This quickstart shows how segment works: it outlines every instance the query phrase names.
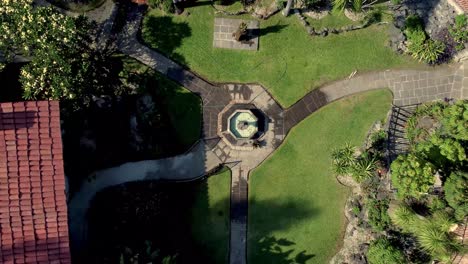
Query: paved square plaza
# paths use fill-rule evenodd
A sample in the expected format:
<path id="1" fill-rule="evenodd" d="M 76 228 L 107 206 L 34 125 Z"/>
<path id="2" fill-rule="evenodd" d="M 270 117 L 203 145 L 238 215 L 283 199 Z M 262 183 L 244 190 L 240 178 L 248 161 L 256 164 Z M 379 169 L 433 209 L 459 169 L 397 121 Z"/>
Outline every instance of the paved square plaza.
<path id="1" fill-rule="evenodd" d="M 216 48 L 239 49 L 242 50 L 258 50 L 259 26 L 259 22 L 254 20 L 231 19 L 227 18 L 215 18 L 214 25 L 214 31 L 213 46 Z M 244 21 L 247 25 L 248 37 L 246 41 L 236 41 L 233 34 L 237 30 L 239 26 Z"/>

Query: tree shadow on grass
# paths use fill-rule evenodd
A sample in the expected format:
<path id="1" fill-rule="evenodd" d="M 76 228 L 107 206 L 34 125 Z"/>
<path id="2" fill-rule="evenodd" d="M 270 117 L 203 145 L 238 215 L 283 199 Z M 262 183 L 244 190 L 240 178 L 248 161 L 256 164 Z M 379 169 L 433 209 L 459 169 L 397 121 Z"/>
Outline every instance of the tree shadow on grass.
<path id="1" fill-rule="evenodd" d="M 185 22 L 174 22 L 172 17 L 166 16 L 148 16 L 143 22 L 144 24 L 142 34 L 143 38 L 148 45 L 153 48 L 161 51 L 180 63 L 182 64 L 186 64 L 183 56 L 175 51 L 175 49 L 181 46 L 184 38 L 190 37 L 192 33 L 189 25 Z"/>
<path id="2" fill-rule="evenodd" d="M 274 26 L 269 26 L 264 28 L 260 28 L 258 32 L 259 37 L 260 36 L 264 36 L 267 35 L 271 33 L 278 33 L 282 31 L 283 29 L 287 27 L 287 25 L 272 25 Z"/>
<path id="3" fill-rule="evenodd" d="M 286 230 L 302 221 L 308 221 L 320 214 L 320 210 L 313 206 L 308 202 L 297 200 L 289 201 L 285 203 L 280 203 L 276 200 L 257 201 L 253 196 L 249 203 L 248 250 L 249 262 L 254 263 L 297 264 L 309 263 L 308 261 L 316 255 L 297 247 L 295 242 L 285 238 L 278 238 L 271 234 L 276 231 L 281 231 Z"/>
<path id="4" fill-rule="evenodd" d="M 306 264 L 311 259 L 315 257 L 315 254 L 309 254 L 304 250 L 296 253 L 294 248 L 295 243 L 287 239 L 283 238 L 278 239 L 273 236 L 267 236 L 257 241 L 257 246 L 259 251 L 255 253 L 259 259 L 261 259 L 264 263 L 287 264 Z"/>

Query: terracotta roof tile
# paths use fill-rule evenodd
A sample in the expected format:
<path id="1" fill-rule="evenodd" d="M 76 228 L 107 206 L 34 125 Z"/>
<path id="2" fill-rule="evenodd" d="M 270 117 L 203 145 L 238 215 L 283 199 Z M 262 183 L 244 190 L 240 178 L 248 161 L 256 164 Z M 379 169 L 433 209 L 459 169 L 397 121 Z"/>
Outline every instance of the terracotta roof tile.
<path id="1" fill-rule="evenodd" d="M 0 103 L 0 246 L 0 263 L 71 263 L 70 259 L 65 190 L 60 123 L 59 103 L 55 101 Z"/>
<path id="2" fill-rule="evenodd" d="M 468 0 L 455 0 L 460 7 L 466 12 L 468 12 Z"/>

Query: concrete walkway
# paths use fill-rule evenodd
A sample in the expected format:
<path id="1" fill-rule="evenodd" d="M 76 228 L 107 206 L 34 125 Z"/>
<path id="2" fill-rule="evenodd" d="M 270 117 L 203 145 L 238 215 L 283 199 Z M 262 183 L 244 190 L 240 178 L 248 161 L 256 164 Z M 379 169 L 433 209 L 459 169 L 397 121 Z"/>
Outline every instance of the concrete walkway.
<path id="1" fill-rule="evenodd" d="M 418 103 L 449 97 L 460 98 L 468 98 L 468 63 L 435 68 L 433 71 L 395 70 L 358 75 L 353 78 L 335 82 L 310 92 L 289 109 L 283 109 L 262 86 L 254 84 L 223 84 L 215 85 L 206 81 L 163 55 L 147 47 L 139 42 L 137 36 L 143 14 L 142 9 L 136 8 L 134 12 L 130 12 L 127 23 L 118 39 L 118 46 L 121 52 L 136 59 L 180 84 L 201 97 L 203 104 L 203 140 L 187 154 L 162 160 L 131 163 L 95 173 L 91 182 L 85 183 L 70 203 L 70 225 L 72 242 L 81 245 L 85 238 L 86 230 L 86 212 L 94 195 L 105 188 L 128 182 L 147 179 L 190 180 L 200 176 L 220 164 L 227 164 L 232 168 L 231 191 L 231 225 L 230 248 L 230 264 L 246 264 L 248 188 L 248 178 L 249 172 L 263 162 L 284 140 L 289 130 L 315 111 L 331 102 L 350 95 L 375 89 L 388 88 L 393 92 L 395 105 Z M 269 116 L 269 131 L 266 136 L 267 146 L 251 151 L 241 151 L 233 149 L 218 136 L 218 115 L 234 101 L 254 104 Z"/>

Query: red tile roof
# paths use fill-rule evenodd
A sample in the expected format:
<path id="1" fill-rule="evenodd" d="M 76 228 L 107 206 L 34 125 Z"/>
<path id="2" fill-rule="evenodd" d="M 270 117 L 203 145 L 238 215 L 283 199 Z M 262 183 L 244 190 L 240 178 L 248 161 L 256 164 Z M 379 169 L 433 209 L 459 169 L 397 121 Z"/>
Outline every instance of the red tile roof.
<path id="1" fill-rule="evenodd" d="M 131 0 L 132 2 L 137 4 L 140 5 L 146 5 L 148 4 L 148 0 Z"/>
<path id="2" fill-rule="evenodd" d="M 460 7 L 466 12 L 468 12 L 468 0 L 455 0 Z"/>
<path id="3" fill-rule="evenodd" d="M 61 134 L 58 101 L 40 101 L 34 102 L 0 103 L 0 246 L 0 263 L 71 263 L 70 259 L 64 172 L 63 165 Z"/>

